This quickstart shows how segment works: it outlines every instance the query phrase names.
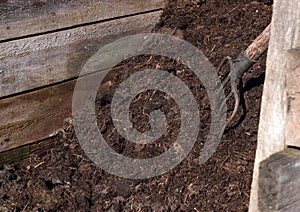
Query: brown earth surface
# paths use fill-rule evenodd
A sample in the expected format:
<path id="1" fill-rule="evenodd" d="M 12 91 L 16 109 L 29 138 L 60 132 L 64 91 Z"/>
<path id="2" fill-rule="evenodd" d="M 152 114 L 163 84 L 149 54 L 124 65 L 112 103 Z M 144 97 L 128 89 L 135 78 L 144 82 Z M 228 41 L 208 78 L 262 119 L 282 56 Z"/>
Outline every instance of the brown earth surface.
<path id="1" fill-rule="evenodd" d="M 47 149 L 39 154 L 35 154 L 18 165 L 6 165 L 0 171 L 0 211 L 189 211 L 247 211 L 249 200 L 256 145 L 259 114 L 264 78 L 266 54 L 243 76 L 241 92 L 241 105 L 237 116 L 223 136 L 222 141 L 214 155 L 204 164 L 200 165 L 197 160 L 206 138 L 210 125 L 210 104 L 204 87 L 191 70 L 178 62 L 171 59 L 152 55 L 141 56 L 122 62 L 121 67 L 114 69 L 106 81 L 111 81 L 100 86 L 100 91 L 96 101 L 98 121 L 98 127 L 109 145 L 118 153 L 132 158 L 147 158 L 156 156 L 168 150 L 176 139 L 180 128 L 180 112 L 175 102 L 165 93 L 153 90 L 146 91 L 135 97 L 130 107 L 131 120 L 137 131 L 144 132 L 150 128 L 148 115 L 151 111 L 159 109 L 165 113 L 168 124 L 163 136 L 152 144 L 143 145 L 130 142 L 121 137 L 114 128 L 110 113 L 112 97 L 116 87 L 131 74 L 146 68 L 153 68 L 165 70 L 184 81 L 189 87 L 198 102 L 201 124 L 197 141 L 188 157 L 172 170 L 160 176 L 141 180 L 126 179 L 107 173 L 90 161 L 78 143 L 74 130 L 70 123 L 66 123 L 66 128 L 57 137 L 47 140 L 54 143 L 53 148 Z M 180 37 L 194 45 L 203 52 L 216 68 L 224 56 L 237 57 L 264 29 L 271 22 L 272 0 L 226 0 L 222 1 L 212 0 L 171 0 L 165 9 L 160 22 L 154 31 Z M 226 68 L 218 73 L 222 80 L 228 72 Z M 228 102 L 228 109 L 232 108 L 234 103 L 231 98 Z"/>

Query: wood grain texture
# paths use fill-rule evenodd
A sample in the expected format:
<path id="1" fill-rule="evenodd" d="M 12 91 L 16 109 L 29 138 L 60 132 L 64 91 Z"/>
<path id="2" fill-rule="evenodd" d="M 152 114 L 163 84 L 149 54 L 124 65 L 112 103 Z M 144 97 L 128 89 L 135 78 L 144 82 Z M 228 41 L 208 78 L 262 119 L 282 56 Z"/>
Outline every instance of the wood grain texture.
<path id="1" fill-rule="evenodd" d="M 0 103 L 0 117 L 2 117 L 0 121 L 0 152 L 14 148 L 49 137 L 50 135 L 63 126 L 63 120 L 71 116 L 71 109 L 73 90 L 76 82 L 74 81 L 69 82 L 32 92 L 22 95 L 1 100 Z"/>
<path id="2" fill-rule="evenodd" d="M 2 0 L 0 3 L 0 41 L 25 36 L 66 28 L 93 22 L 100 21 L 150 11 L 159 9 L 164 7 L 165 3 L 165 0 L 70 0 L 66 1 L 58 0 Z"/>
<path id="3" fill-rule="evenodd" d="M 51 138 L 53 139 L 44 140 L 26 145 L 13 149 L 4 152 L 0 152 L 0 170 L 4 165 L 9 164 L 19 164 L 25 159 L 31 156 L 36 156 L 40 157 L 51 151 L 51 148 L 55 148 L 57 144 L 55 138 Z"/>
<path id="4" fill-rule="evenodd" d="M 87 61 L 100 47 L 121 37 L 138 33 L 147 32 L 151 31 L 160 18 L 161 11 L 133 16 L 77 28 L 24 39 L 2 43 L 0 43 L 0 98 L 17 93 L 59 82 L 76 77 L 78 76 L 82 68 Z"/>
<path id="5" fill-rule="evenodd" d="M 246 50 L 245 52 L 245 56 L 250 60 L 252 61 L 256 61 L 267 49 L 269 44 L 270 34 L 271 28 L 271 24 L 269 24 L 265 29 L 252 43 Z"/>
<path id="6" fill-rule="evenodd" d="M 287 57 L 287 68 L 288 70 L 286 78 L 287 94 L 288 105 L 287 112 L 287 117 L 285 135 L 285 142 L 287 146 L 291 146 L 300 147 L 300 92 L 300 88 L 299 84 L 300 80 L 300 48 L 289 51 Z"/>
<path id="7" fill-rule="evenodd" d="M 258 183 L 259 163 L 271 155 L 284 149 L 286 145 L 285 140 L 286 135 L 285 135 L 287 116 L 288 102 L 287 100 L 286 75 L 288 71 L 287 66 L 287 52 L 291 49 L 299 47 L 300 43 L 300 35 L 299 31 L 300 23 L 300 1 L 296 0 L 282 1 L 278 0 L 274 0 L 272 21 L 271 24 L 271 33 L 267 61 L 267 68 L 263 93 L 259 128 L 258 139 L 251 194 L 249 212 L 258 212 L 257 207 L 258 203 L 257 199 Z"/>
<path id="8" fill-rule="evenodd" d="M 68 118 L 72 117 L 72 102 L 74 87 L 75 89 L 76 80 L 71 80 L 71 81 L 48 87 L 32 92 L 14 97 L 8 98 L 0 101 L 0 121 L 0 152 L 2 152 L 34 142 L 53 136 L 65 125 L 64 121 Z M 109 74 L 105 81 L 99 88 L 99 92 L 108 92 L 111 88 L 111 83 L 109 79 Z M 113 70 L 119 70 L 119 66 Z M 92 77 L 93 77 L 93 74 L 85 77 Z"/>
<path id="9" fill-rule="evenodd" d="M 287 148 L 287 149 L 272 155 L 260 164 L 258 199 L 259 205 L 259 211 L 267 212 L 276 211 L 280 212 L 287 211 L 300 211 L 300 150 Z"/>

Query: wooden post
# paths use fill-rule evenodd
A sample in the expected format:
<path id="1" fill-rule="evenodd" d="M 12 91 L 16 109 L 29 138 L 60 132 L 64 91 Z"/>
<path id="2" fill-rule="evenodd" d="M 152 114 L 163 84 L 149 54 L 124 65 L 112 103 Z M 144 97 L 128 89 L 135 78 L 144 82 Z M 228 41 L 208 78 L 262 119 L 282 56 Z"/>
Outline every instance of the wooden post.
<path id="1" fill-rule="evenodd" d="M 286 78 L 287 94 L 287 102 L 288 106 L 287 111 L 287 121 L 286 126 L 285 139 L 286 145 L 291 146 L 296 146 L 300 147 L 300 92 L 300 88 L 299 84 L 300 80 L 300 48 L 296 49 L 289 50 L 287 57 L 288 63 L 287 65 L 288 71 Z"/>
<path id="2" fill-rule="evenodd" d="M 252 186 L 250 201 L 249 212 L 258 212 L 258 186 L 259 166 L 260 162 L 264 160 L 273 154 L 283 150 L 289 145 L 300 147 L 299 132 L 300 132 L 299 115 L 300 96 L 299 93 L 299 78 L 300 74 L 299 63 L 299 55 L 296 53 L 300 47 L 300 1 L 296 0 L 282 1 L 278 0 L 274 0 L 273 11 L 273 15 L 271 25 L 271 34 L 268 53 L 266 76 L 262 100 L 261 112 L 258 136 L 258 143 L 255 162 Z"/>
<path id="3" fill-rule="evenodd" d="M 258 193 L 258 205 L 259 211 L 267 212 L 268 211 L 276 211 L 280 212 L 287 211 L 300 211 L 300 155 L 300 150 L 288 148 L 278 153 L 274 154 L 267 159 L 261 162 L 260 165 L 259 179 L 258 186 L 259 184 Z"/>

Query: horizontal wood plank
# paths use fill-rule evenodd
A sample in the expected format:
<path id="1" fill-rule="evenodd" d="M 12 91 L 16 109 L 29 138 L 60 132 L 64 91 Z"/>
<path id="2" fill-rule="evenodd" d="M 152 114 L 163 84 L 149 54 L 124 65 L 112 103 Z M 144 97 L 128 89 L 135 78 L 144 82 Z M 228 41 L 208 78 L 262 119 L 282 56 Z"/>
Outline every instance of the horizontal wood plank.
<path id="1" fill-rule="evenodd" d="M 77 28 L 19 40 L 4 43 L 0 43 L 0 98 L 17 93 L 59 82 L 67 80 L 78 76 L 82 68 L 89 58 L 103 45 L 124 36 L 144 32 L 150 32 L 160 19 L 161 11 L 153 12 L 105 22 L 81 27 Z"/>
<path id="2" fill-rule="evenodd" d="M 72 102 L 74 87 L 75 89 L 76 80 L 72 80 L 67 82 L 37 90 L 38 91 L 31 92 L 6 99 L 0 100 L 0 125 L 0 152 L 2 152 L 50 137 L 55 135 L 59 130 L 63 128 L 66 119 L 72 117 Z M 114 71 L 106 75 L 104 82 L 99 88 L 99 92 L 108 92 L 111 88 L 111 83 L 110 79 L 114 77 L 118 72 L 122 66 L 113 69 Z M 85 77 L 93 77 L 93 74 Z"/>
<path id="3" fill-rule="evenodd" d="M 44 140 L 15 148 L 4 152 L 0 152 L 0 170 L 4 165 L 11 164 L 20 164 L 24 159 L 28 158 L 33 155 L 36 156 L 40 157 L 46 154 L 50 151 L 57 146 L 58 142 L 53 138 L 51 139 Z"/>
<path id="4" fill-rule="evenodd" d="M 36 141 L 49 137 L 52 134 L 58 129 L 62 127 L 64 119 L 71 117 L 71 108 L 73 91 L 76 81 L 70 81 L 72 82 L 65 83 L 25 94 L 6 99 L 0 101 L 0 116 L 2 117 L 0 123 L 0 152 L 27 144 Z"/>
<path id="5" fill-rule="evenodd" d="M 73 0 L 69 1 L 53 0 L 0 0 L 0 41 L 25 36 L 61 29 L 93 22 L 105 20 L 154 10 L 162 8 L 165 4 L 165 0 Z"/>

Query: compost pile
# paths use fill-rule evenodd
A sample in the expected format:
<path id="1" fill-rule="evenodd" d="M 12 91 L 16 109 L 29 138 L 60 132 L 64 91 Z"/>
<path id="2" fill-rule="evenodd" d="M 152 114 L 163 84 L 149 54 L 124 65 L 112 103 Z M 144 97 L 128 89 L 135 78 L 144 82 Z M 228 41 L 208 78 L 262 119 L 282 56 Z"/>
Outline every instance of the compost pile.
<path id="1" fill-rule="evenodd" d="M 71 123 L 66 123 L 66 128 L 56 137 L 44 142 L 52 143 L 51 147 L 38 154 L 34 154 L 20 164 L 4 166 L 0 173 L 0 211 L 14 210 L 19 211 L 46 211 L 50 210 L 71 211 L 212 211 L 244 211 L 248 209 L 256 145 L 260 106 L 263 86 L 266 58 L 266 54 L 243 76 L 242 101 L 238 115 L 224 135 L 221 143 L 212 158 L 205 164 L 199 165 L 197 161 L 210 126 L 210 106 L 206 91 L 202 84 L 188 68 L 178 62 L 171 59 L 152 55 L 138 57 L 125 61 L 104 80 L 110 82 L 107 90 L 107 84 L 102 85 L 96 102 L 98 119 L 98 127 L 109 145 L 117 152 L 129 157 L 142 158 L 154 157 L 166 151 L 176 139 L 180 125 L 180 112 L 175 102 L 164 93 L 152 90 L 144 92 L 136 97 L 130 107 L 131 119 L 134 127 L 143 133 L 150 128 L 148 116 L 151 111 L 159 109 L 165 113 L 168 121 L 166 132 L 162 138 L 152 144 L 142 145 L 129 142 L 122 138 L 114 128 L 110 114 L 111 99 L 115 89 L 122 81 L 135 72 L 148 68 L 157 68 L 166 70 L 182 80 L 188 85 L 198 102 L 200 111 L 201 127 L 197 141 L 191 152 L 185 160 L 166 174 L 149 179 L 137 180 L 125 179 L 107 173 L 96 166 L 85 154 L 78 142 Z M 257 1 L 247 0 L 180 0 L 170 1 L 165 9 L 160 22 L 153 31 L 164 33 L 182 38 L 202 50 L 216 68 L 224 56 L 230 56 L 234 58 L 254 40 L 271 21 L 272 0 L 261 0 Z M 222 80 L 229 70 L 223 69 L 218 74 Z M 232 108 L 234 101 L 230 100 L 227 107 Z"/>

